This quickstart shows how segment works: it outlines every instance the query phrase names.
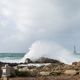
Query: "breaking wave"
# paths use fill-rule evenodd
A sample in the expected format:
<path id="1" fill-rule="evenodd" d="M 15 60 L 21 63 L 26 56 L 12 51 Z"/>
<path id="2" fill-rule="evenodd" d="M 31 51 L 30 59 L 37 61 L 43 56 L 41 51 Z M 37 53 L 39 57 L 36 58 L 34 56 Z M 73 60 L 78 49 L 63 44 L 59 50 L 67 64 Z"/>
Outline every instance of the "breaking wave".
<path id="1" fill-rule="evenodd" d="M 80 60 L 79 59 L 79 58 L 71 52 L 67 50 L 58 44 L 50 41 L 37 41 L 35 42 L 34 42 L 29 50 L 28 54 L 27 52 L 26 54 L 21 60 L 21 62 L 25 62 L 26 58 L 31 58 L 29 59 L 33 60 L 37 59 L 41 57 L 46 57 L 58 60 L 67 64 L 71 64 L 72 62 Z"/>

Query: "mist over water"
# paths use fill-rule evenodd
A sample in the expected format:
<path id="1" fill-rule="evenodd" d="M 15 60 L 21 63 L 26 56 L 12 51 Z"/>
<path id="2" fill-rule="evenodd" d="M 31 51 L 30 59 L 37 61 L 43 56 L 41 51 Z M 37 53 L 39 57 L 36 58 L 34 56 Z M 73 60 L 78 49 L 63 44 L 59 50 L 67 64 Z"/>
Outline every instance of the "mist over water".
<path id="1" fill-rule="evenodd" d="M 26 54 L 22 59 L 22 60 L 20 61 L 25 62 L 26 57 L 27 58 L 31 58 L 29 59 L 33 60 L 37 59 L 41 57 L 46 57 L 58 60 L 65 63 L 70 64 L 75 61 L 78 61 L 80 59 L 78 57 L 71 52 L 67 50 L 63 47 L 56 43 L 51 41 L 37 41 L 33 43 L 31 47 L 29 52 L 27 53 Z"/>

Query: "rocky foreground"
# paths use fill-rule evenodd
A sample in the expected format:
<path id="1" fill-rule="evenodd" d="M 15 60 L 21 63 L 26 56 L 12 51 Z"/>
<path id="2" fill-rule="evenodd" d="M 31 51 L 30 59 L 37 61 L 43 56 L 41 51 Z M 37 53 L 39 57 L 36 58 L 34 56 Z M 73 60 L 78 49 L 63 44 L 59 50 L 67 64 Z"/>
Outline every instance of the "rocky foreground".
<path id="1" fill-rule="evenodd" d="M 26 61 L 23 65 L 23 63 L 19 64 L 11 64 L 7 63 L 12 67 L 10 68 L 11 70 L 10 69 L 11 73 L 10 80 L 80 80 L 80 62 L 75 62 L 70 65 L 62 63 L 62 62 L 55 60 L 47 58 L 41 58 L 36 61 L 34 61 L 34 62 L 29 59 L 26 60 L 28 60 L 26 64 Z M 42 65 L 40 66 L 35 66 L 37 65 Z"/>
<path id="2" fill-rule="evenodd" d="M 80 80 L 80 76 L 55 76 L 57 77 L 51 76 L 46 77 L 48 76 L 46 76 L 42 77 L 44 76 L 40 77 L 25 77 L 27 78 L 23 77 L 12 78 L 9 80 Z"/>

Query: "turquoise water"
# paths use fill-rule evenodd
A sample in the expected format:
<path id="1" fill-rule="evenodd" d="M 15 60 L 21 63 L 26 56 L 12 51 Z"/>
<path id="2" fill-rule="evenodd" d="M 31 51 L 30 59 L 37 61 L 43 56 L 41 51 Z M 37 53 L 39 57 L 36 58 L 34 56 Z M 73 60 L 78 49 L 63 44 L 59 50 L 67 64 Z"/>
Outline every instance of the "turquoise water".
<path id="1" fill-rule="evenodd" d="M 0 61 L 3 62 L 8 62 L 12 63 L 19 62 L 21 58 L 22 59 L 24 57 L 25 53 L 0 53 Z"/>

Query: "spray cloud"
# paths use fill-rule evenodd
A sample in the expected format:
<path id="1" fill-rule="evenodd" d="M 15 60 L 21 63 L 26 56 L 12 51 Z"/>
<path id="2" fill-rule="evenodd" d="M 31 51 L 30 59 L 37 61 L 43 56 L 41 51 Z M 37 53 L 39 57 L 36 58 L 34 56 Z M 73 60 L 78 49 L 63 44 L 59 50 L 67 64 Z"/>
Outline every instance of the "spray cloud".
<path id="1" fill-rule="evenodd" d="M 37 59 L 41 57 L 46 57 L 59 60 L 65 63 L 69 63 L 68 64 L 73 62 L 74 61 L 78 60 L 77 59 L 77 58 L 73 56 L 73 54 L 58 44 L 51 41 L 45 41 L 39 40 L 41 41 L 37 41 L 33 43 L 31 47 L 29 52 L 27 53 L 26 54 L 22 60 L 23 63 L 26 59 L 27 58 L 31 58 L 29 59 L 33 60 Z"/>

